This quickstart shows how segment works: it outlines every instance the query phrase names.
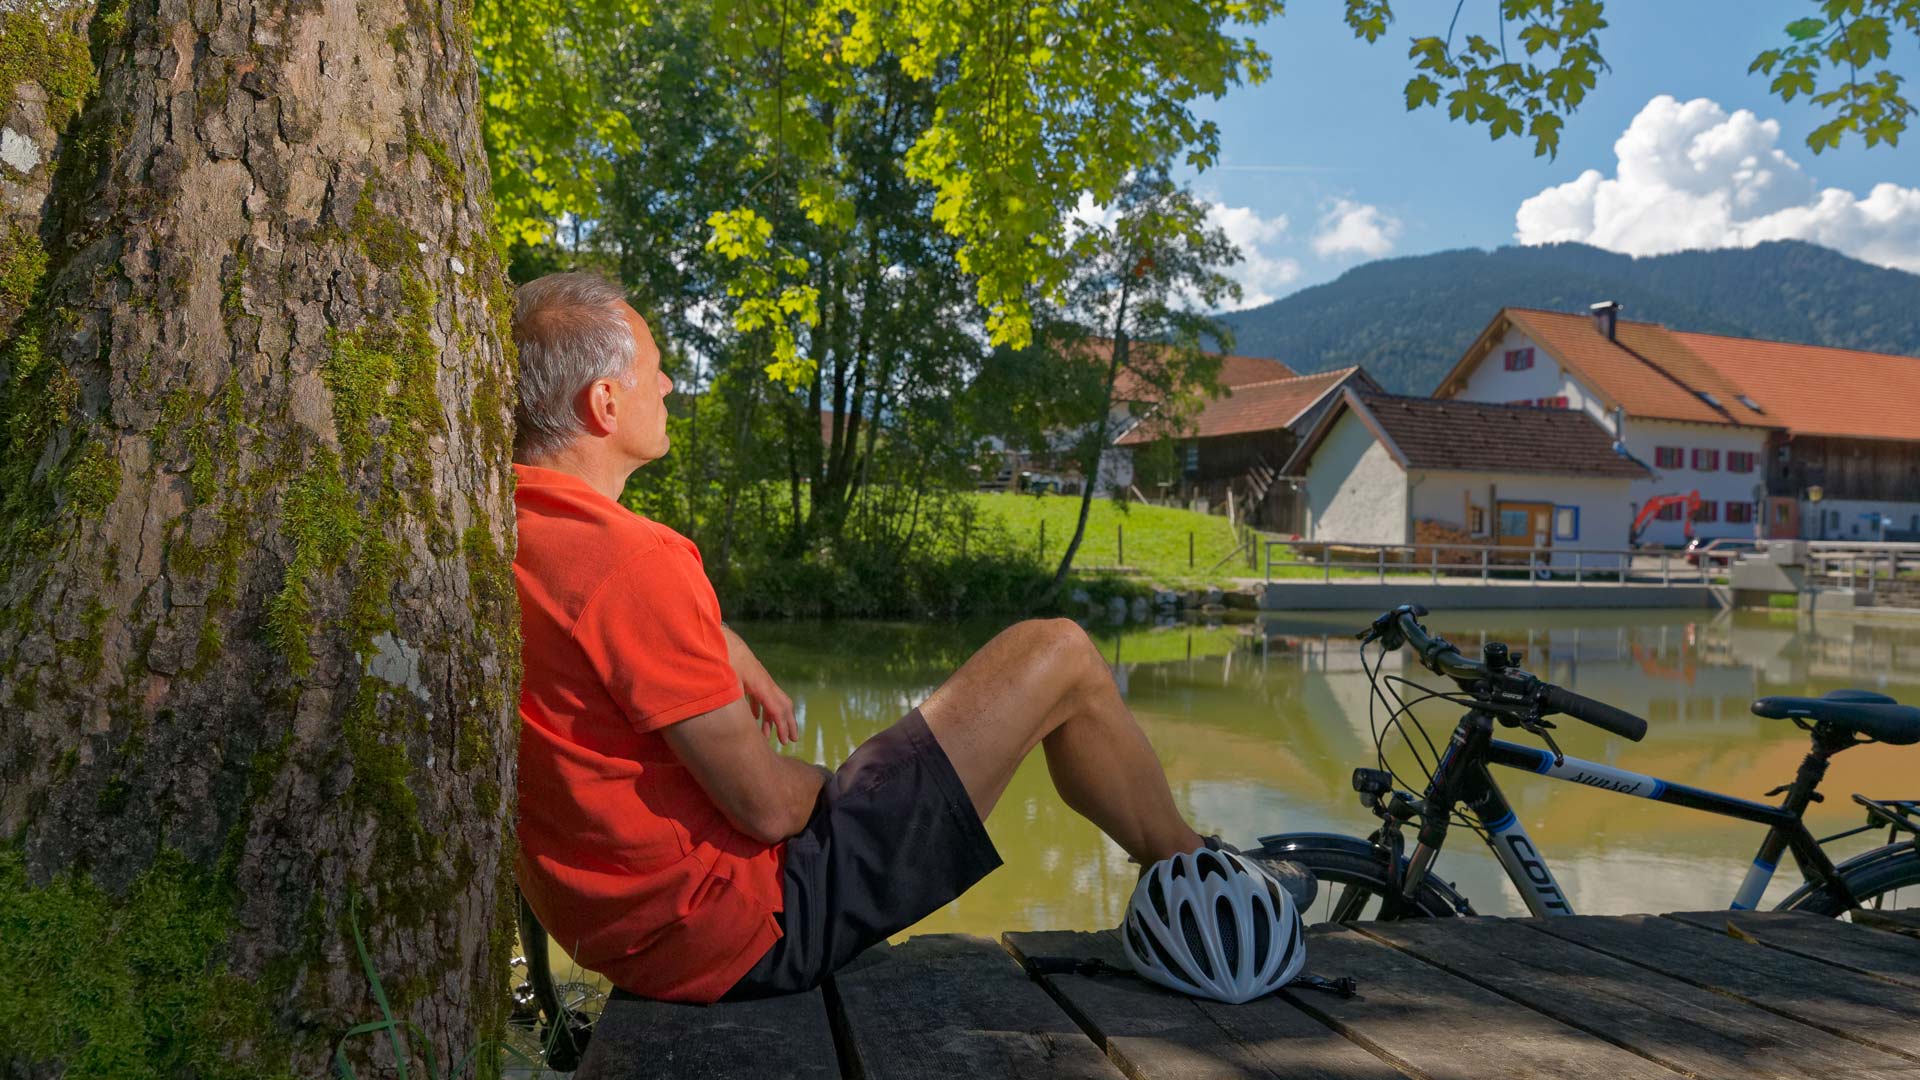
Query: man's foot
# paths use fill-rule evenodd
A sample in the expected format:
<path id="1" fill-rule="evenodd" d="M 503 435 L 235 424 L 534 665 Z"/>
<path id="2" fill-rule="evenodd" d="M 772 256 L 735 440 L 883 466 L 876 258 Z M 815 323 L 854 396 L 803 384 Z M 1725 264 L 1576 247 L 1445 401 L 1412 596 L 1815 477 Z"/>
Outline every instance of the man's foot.
<path id="1" fill-rule="evenodd" d="M 1304 917 L 1317 895 L 1317 880 L 1302 864 L 1255 853 L 1247 853 L 1224 841 L 1217 835 L 1201 835 L 1206 849 L 1230 852 L 1257 865 L 1271 875 L 1293 900 L 1296 911 Z M 1138 873 L 1143 878 L 1148 867 L 1142 866 Z"/>

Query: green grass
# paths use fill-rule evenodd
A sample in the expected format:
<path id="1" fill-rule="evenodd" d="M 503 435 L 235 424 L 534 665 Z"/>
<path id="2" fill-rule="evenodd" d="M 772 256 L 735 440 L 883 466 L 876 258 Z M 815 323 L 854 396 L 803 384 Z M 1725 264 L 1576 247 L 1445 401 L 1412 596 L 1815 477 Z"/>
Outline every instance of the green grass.
<path id="1" fill-rule="evenodd" d="M 1225 517 L 1138 503 L 1120 504 L 1098 497 L 1091 506 L 1086 533 L 1075 559 L 1074 572 L 1081 575 L 1115 567 L 1139 571 L 1139 577 L 1154 584 L 1178 588 L 1231 585 L 1233 578 L 1262 577 L 1263 569 L 1248 568 L 1244 556 L 1216 570 L 1212 568 L 1236 548 L 1236 538 Z M 1042 558 L 1041 531 L 1044 522 L 1044 561 L 1050 566 L 1058 560 L 1074 530 L 1081 500 L 1076 496 L 977 493 L 970 496 L 980 524 L 994 523 L 1033 558 Z M 1193 554 L 1189 562 L 1189 537 Z"/>

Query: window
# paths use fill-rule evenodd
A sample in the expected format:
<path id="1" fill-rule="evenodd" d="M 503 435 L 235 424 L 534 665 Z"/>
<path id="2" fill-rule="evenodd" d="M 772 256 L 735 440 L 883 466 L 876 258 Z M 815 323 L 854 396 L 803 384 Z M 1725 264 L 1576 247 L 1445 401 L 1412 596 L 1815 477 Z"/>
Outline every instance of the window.
<path id="1" fill-rule="evenodd" d="M 1531 524 L 1529 511 L 1523 509 L 1500 509 L 1499 514 L 1500 533 L 1504 537 L 1526 537 L 1530 535 Z"/>
<path id="2" fill-rule="evenodd" d="M 1837 529 L 1840 523 L 1839 518 L 1839 512 L 1834 510 L 1827 511 L 1828 527 Z"/>
<path id="3" fill-rule="evenodd" d="M 1472 505 L 1469 509 L 1469 530 L 1472 535 L 1484 535 L 1486 530 L 1485 513 L 1484 508 Z"/>
<path id="4" fill-rule="evenodd" d="M 1534 349 L 1532 347 L 1507 351 L 1504 355 L 1504 366 L 1506 371 L 1517 371 L 1531 369 L 1534 365 Z"/>
<path id="5" fill-rule="evenodd" d="M 1696 523 L 1712 523 L 1719 521 L 1719 504 L 1710 500 L 1703 500 L 1695 511 L 1692 520 Z"/>
<path id="6" fill-rule="evenodd" d="M 1191 475 L 1196 474 L 1199 470 L 1199 449 L 1197 441 L 1188 443 L 1185 448 L 1183 465 L 1185 473 Z"/>
<path id="7" fill-rule="evenodd" d="M 1683 449 L 1676 447 L 1657 447 L 1655 451 L 1655 464 L 1657 468 L 1670 469 L 1676 469 L 1683 466 L 1684 456 Z"/>
<path id="8" fill-rule="evenodd" d="M 1657 520 L 1668 521 L 1678 521 L 1682 519 L 1683 506 L 1679 503 L 1671 503 L 1661 507 L 1657 512 L 1656 516 Z"/>
<path id="9" fill-rule="evenodd" d="M 1753 503 L 1737 502 L 1729 501 L 1725 507 L 1725 519 L 1728 524 L 1741 524 L 1752 523 L 1755 518 L 1755 509 Z"/>
<path id="10" fill-rule="evenodd" d="M 1574 506 L 1558 506 L 1554 512 L 1554 539 L 1559 540 L 1579 540 L 1579 508 Z"/>
<path id="11" fill-rule="evenodd" d="M 1692 453 L 1692 468 L 1697 471 L 1716 471 L 1719 467 L 1720 452 L 1716 450 L 1695 448 Z"/>
<path id="12" fill-rule="evenodd" d="M 1506 403 L 1515 406 L 1564 409 L 1568 407 L 1568 397 L 1564 395 L 1559 396 L 1512 400 Z"/>
<path id="13" fill-rule="evenodd" d="M 1755 466 L 1755 456 L 1752 452 L 1736 451 L 1728 451 L 1726 458 L 1727 471 L 1737 473 L 1749 473 L 1753 471 Z"/>

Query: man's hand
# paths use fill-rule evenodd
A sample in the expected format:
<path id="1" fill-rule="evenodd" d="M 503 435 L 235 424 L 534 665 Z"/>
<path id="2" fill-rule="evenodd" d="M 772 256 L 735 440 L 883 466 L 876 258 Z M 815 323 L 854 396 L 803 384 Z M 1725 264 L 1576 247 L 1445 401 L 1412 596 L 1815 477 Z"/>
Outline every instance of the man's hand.
<path id="1" fill-rule="evenodd" d="M 746 644 L 734 631 L 723 625 L 722 630 L 727 643 L 730 663 L 738 678 L 754 717 L 760 722 L 763 732 L 776 736 L 783 743 L 795 743 L 799 737 L 791 698 L 778 685 Z"/>

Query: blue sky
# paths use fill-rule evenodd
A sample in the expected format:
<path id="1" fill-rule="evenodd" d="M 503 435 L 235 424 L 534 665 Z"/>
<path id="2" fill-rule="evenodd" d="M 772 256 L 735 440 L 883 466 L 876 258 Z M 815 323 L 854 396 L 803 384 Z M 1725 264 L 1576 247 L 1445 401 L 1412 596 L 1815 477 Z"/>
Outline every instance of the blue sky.
<path id="1" fill-rule="evenodd" d="M 1189 179 L 1195 190 L 1221 207 L 1219 219 L 1250 256 L 1240 275 L 1251 303 L 1319 283 L 1371 258 L 1514 243 L 1519 207 L 1542 191 L 1588 178 L 1531 206 L 1529 240 L 1575 238 L 1639 255 L 1682 247 L 1736 246 L 1788 235 L 1814 240 L 1880 264 L 1920 271 L 1920 123 L 1897 148 L 1863 149 L 1856 139 L 1816 157 L 1803 141 L 1823 115 L 1803 102 L 1783 104 L 1746 67 L 1756 53 L 1781 41 L 1783 24 L 1816 11 L 1810 0 L 1608 0 L 1601 48 L 1612 68 L 1564 128 L 1558 159 L 1535 158 L 1526 139 L 1489 140 L 1483 129 L 1448 121 L 1443 110 L 1405 111 L 1402 88 L 1411 70 L 1405 47 L 1410 37 L 1443 32 L 1453 4 L 1405 0 L 1387 37 L 1370 47 L 1345 28 L 1340 0 L 1301 0 L 1254 35 L 1273 58 L 1273 77 L 1197 108 L 1221 127 L 1221 166 Z M 1896 68 L 1920 84 L 1920 51 L 1909 38 L 1895 47 Z M 1462 18 L 1462 34 L 1476 15 L 1488 20 L 1495 0 L 1472 0 Z M 1625 175 L 1615 144 L 1635 125 Z M 1662 94 L 1676 100 L 1649 107 Z"/>

